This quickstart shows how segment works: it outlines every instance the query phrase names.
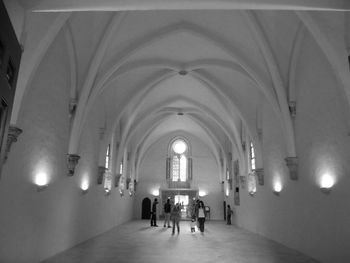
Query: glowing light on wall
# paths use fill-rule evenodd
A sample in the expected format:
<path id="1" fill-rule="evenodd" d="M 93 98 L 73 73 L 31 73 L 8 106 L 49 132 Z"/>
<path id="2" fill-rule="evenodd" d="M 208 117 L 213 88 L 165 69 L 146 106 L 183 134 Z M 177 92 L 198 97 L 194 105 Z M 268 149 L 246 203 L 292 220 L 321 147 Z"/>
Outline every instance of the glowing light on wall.
<path id="1" fill-rule="evenodd" d="M 38 172 L 40 173 L 37 173 L 34 180 L 37 187 L 37 191 L 43 191 L 47 188 L 48 184 L 48 176 L 47 174 L 43 172 Z"/>
<path id="2" fill-rule="evenodd" d="M 203 197 L 207 195 L 207 192 L 203 190 L 199 190 L 198 195 L 201 197 Z"/>
<path id="3" fill-rule="evenodd" d="M 275 181 L 273 186 L 274 192 L 276 195 L 280 195 L 279 194 L 282 190 L 282 185 L 280 181 Z"/>
<path id="4" fill-rule="evenodd" d="M 153 196 L 159 196 L 160 192 L 159 194 L 159 189 L 155 189 L 157 190 L 153 190 L 152 193 Z"/>
<path id="5" fill-rule="evenodd" d="M 330 173 L 326 173 L 321 177 L 320 186 L 321 191 L 325 193 L 329 193 L 335 182 L 335 181 L 334 177 L 329 174 Z"/>
<path id="6" fill-rule="evenodd" d="M 88 180 L 87 179 L 83 179 L 81 185 L 82 193 L 84 194 L 88 192 L 89 184 Z"/>

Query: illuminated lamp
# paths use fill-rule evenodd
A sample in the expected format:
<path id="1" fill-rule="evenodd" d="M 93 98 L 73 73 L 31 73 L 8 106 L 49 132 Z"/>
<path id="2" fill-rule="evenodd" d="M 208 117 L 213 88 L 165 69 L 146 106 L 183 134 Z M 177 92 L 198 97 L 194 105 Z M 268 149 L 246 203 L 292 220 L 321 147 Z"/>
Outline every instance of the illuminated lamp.
<path id="1" fill-rule="evenodd" d="M 35 182 L 37 188 L 37 192 L 41 192 L 45 190 L 48 186 L 48 179 L 46 174 L 44 173 L 39 173 L 36 175 Z"/>
<path id="2" fill-rule="evenodd" d="M 274 185 L 274 189 L 273 193 L 278 196 L 279 196 L 282 189 L 282 184 L 279 182 L 275 182 Z"/>
<path id="3" fill-rule="evenodd" d="M 321 181 L 321 185 L 320 189 L 323 193 L 328 194 L 331 192 L 331 188 L 333 187 L 334 183 L 334 178 L 329 174 L 324 174 L 322 177 Z"/>
<path id="4" fill-rule="evenodd" d="M 200 190 L 198 194 L 200 196 L 198 197 L 203 197 L 207 195 L 207 192 L 202 190 Z"/>
<path id="5" fill-rule="evenodd" d="M 152 193 L 153 196 L 159 196 L 159 190 L 157 189 L 155 190 L 153 190 Z"/>
<path id="6" fill-rule="evenodd" d="M 87 181 L 83 181 L 81 186 L 82 194 L 86 194 L 88 191 L 89 185 Z"/>

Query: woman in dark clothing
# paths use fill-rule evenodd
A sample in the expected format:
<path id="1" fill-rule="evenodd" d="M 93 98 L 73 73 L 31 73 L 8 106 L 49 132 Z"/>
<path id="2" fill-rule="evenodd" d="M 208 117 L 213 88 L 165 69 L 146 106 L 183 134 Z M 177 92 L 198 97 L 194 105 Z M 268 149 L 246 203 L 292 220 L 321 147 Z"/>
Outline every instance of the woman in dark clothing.
<path id="1" fill-rule="evenodd" d="M 197 214 L 198 224 L 199 222 L 199 228 L 201 232 L 204 232 L 205 213 L 205 207 L 203 201 L 200 201 L 198 205 Z"/>

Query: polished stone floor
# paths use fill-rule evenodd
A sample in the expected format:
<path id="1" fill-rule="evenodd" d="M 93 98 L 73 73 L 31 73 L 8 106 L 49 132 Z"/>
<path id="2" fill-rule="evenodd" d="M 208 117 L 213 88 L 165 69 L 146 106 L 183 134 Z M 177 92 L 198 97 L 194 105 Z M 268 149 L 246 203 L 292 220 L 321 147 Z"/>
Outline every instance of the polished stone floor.
<path id="1" fill-rule="evenodd" d="M 309 258 L 302 254 L 263 237 L 235 227 L 226 225 L 223 221 L 207 221 L 205 225 L 205 231 L 203 234 L 197 231 L 193 233 L 190 232 L 189 222 L 185 221 L 181 221 L 181 227 L 180 234 L 171 235 L 171 228 L 163 228 L 162 222 L 158 222 L 159 227 L 150 227 L 148 221 L 142 220 L 129 222 L 117 227 L 106 233 L 83 243 L 73 248 L 59 254 L 43 262 L 46 263 L 149 263 L 162 263 L 197 262 L 204 263 L 208 262 L 233 263 L 317 263 L 318 261 Z"/>

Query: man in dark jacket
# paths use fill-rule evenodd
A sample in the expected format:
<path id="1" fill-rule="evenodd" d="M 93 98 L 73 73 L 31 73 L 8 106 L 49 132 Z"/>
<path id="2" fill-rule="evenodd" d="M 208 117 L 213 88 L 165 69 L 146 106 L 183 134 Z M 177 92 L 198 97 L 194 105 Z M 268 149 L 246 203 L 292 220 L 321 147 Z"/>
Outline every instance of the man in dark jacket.
<path id="1" fill-rule="evenodd" d="M 157 204 L 158 204 L 157 198 L 155 198 L 153 204 L 152 203 L 151 218 L 151 226 L 158 227 L 157 223 L 156 222 L 157 210 L 156 212 L 157 208 Z"/>
<path id="2" fill-rule="evenodd" d="M 168 228 L 171 228 L 170 223 L 170 219 L 171 207 L 170 198 L 168 198 L 166 203 L 164 205 L 164 214 L 165 218 L 164 223 L 164 227 L 168 226 Z"/>

